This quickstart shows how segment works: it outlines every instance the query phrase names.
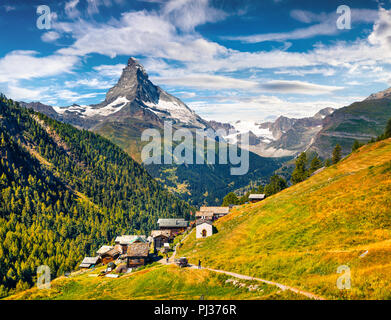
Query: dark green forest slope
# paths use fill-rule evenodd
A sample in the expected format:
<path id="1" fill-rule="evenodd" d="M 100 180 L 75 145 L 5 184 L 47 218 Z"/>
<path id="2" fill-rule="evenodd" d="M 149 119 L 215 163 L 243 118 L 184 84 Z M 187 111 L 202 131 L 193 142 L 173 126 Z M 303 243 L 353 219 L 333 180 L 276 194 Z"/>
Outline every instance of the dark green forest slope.
<path id="1" fill-rule="evenodd" d="M 81 131 L 69 125 L 58 122 L 36 112 L 19 107 L 16 103 L 1 95 L 0 100 L 0 297 L 30 286 L 35 282 L 37 266 L 44 264 L 50 266 L 53 277 L 75 268 L 84 255 L 92 254 L 102 243 L 110 243 L 116 235 L 123 233 L 135 233 L 144 234 L 154 227 L 158 216 L 176 216 L 188 218 L 191 208 L 188 204 L 174 197 L 159 186 L 144 169 L 119 148 L 106 139 L 86 130 Z"/>

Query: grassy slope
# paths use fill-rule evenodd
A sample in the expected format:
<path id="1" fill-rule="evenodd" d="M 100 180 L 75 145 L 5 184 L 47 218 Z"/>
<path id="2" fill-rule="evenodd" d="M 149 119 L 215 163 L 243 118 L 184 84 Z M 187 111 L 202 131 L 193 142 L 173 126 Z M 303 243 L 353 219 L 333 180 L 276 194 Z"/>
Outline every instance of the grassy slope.
<path id="1" fill-rule="evenodd" d="M 277 281 L 299 287 L 329 298 L 371 299 L 376 298 L 387 299 L 391 297 L 391 139 L 364 146 L 338 164 L 327 169 L 305 181 L 267 199 L 260 203 L 242 206 L 216 223 L 218 233 L 209 238 L 196 242 L 195 236 L 190 236 L 181 248 L 180 255 L 189 257 L 191 261 L 195 262 L 201 259 L 204 265 Z M 337 289 L 336 280 L 341 275 L 336 272 L 339 265 L 347 265 L 351 268 L 352 282 L 352 289 L 344 293 Z M 370 251 L 364 258 L 359 257 L 366 249 Z"/>
<path id="2" fill-rule="evenodd" d="M 142 299 L 146 300 L 153 299 L 159 300 L 176 299 L 198 299 L 202 296 L 206 299 L 297 299 L 302 297 L 288 291 L 281 292 L 277 287 L 259 284 L 259 291 L 250 291 L 246 288 L 240 288 L 225 282 L 229 277 L 225 275 L 210 272 L 205 270 L 181 269 L 173 265 L 169 266 L 157 265 L 116 279 L 101 277 L 90 277 L 91 272 L 75 274 L 69 278 L 62 277 L 52 281 L 50 289 L 40 290 L 34 288 L 17 294 L 7 299 L 34 299 L 39 300 L 43 299 L 64 300 L 85 300 L 102 299 L 106 300 L 115 299 L 125 300 L 132 299 Z M 239 280 L 248 286 L 254 282 Z"/>

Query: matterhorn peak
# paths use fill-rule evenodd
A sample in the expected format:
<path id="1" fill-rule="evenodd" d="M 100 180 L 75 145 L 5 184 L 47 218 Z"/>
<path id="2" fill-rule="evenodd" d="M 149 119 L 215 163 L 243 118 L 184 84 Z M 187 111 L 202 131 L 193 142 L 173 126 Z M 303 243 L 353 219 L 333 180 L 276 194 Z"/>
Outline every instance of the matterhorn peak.
<path id="1" fill-rule="evenodd" d="M 116 85 L 110 89 L 106 95 L 105 103 L 108 104 L 114 101 L 120 97 L 126 97 L 130 102 L 137 98 L 144 99 L 148 101 L 152 101 L 157 102 L 158 96 L 157 87 L 152 84 L 148 79 L 148 75 L 144 68 L 135 58 L 131 57 L 128 61 L 127 65 L 123 70 L 120 78 Z"/>
<path id="2" fill-rule="evenodd" d="M 132 57 L 131 56 L 128 60 L 127 67 L 125 67 L 124 71 L 127 70 L 140 70 L 144 76 L 148 77 L 148 75 L 145 70 L 143 66 L 136 58 Z"/>

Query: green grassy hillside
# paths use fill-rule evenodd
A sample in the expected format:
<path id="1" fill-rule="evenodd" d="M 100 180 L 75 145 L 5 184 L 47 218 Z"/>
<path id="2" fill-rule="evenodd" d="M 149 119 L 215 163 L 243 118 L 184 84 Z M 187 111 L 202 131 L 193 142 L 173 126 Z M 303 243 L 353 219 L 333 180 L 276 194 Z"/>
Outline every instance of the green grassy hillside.
<path id="1" fill-rule="evenodd" d="M 391 139 L 363 146 L 339 163 L 326 169 L 303 182 L 293 186 L 259 203 L 246 205 L 234 210 L 227 216 L 216 222 L 218 233 L 208 238 L 196 241 L 194 233 L 186 241 L 178 254 L 189 257 L 192 262 L 202 261 L 203 265 L 276 281 L 301 288 L 331 299 L 345 298 L 350 299 L 391 299 Z M 336 283 L 338 277 L 337 268 L 342 265 L 347 265 L 351 270 L 352 289 L 342 291 L 337 288 Z"/>
<path id="2" fill-rule="evenodd" d="M 83 273 L 76 273 L 69 277 L 62 277 L 52 281 L 50 289 L 39 290 L 35 288 L 22 292 L 8 298 L 12 300 L 22 299 L 27 300 L 113 300 L 177 300 L 181 299 L 192 300 L 202 298 L 206 300 L 219 299 L 274 299 L 301 299 L 303 297 L 289 291 L 282 291 L 274 286 L 241 280 L 235 285 L 230 281 L 231 277 L 204 270 L 197 270 L 186 268 L 182 269 L 173 265 L 169 266 L 157 265 L 117 278 L 96 277 L 99 270 Z M 259 285 L 255 290 L 249 290 L 248 286 Z"/>

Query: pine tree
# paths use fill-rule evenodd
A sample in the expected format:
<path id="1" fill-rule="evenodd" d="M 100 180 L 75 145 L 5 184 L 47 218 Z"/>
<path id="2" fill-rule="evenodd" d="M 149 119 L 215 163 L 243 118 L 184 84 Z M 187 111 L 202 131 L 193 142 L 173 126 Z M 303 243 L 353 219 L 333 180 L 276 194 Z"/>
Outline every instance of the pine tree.
<path id="1" fill-rule="evenodd" d="M 341 160 L 342 156 L 341 154 L 342 150 L 341 146 L 338 144 L 337 144 L 334 149 L 332 155 L 332 164 L 336 164 L 337 163 Z"/>
<path id="2" fill-rule="evenodd" d="M 304 152 L 300 154 L 296 161 L 296 166 L 292 174 L 291 180 L 293 184 L 296 184 L 303 181 L 308 177 L 308 173 L 306 169 L 306 167 L 307 157 L 305 152 Z"/>
<path id="3" fill-rule="evenodd" d="M 239 204 L 239 200 L 235 193 L 231 192 L 224 197 L 223 201 L 222 206 L 236 205 Z"/>
<path id="4" fill-rule="evenodd" d="M 317 156 L 315 156 L 312 160 L 310 165 L 309 172 L 310 175 L 323 166 L 323 164 L 319 157 Z"/>
<path id="5" fill-rule="evenodd" d="M 387 123 L 386 128 L 384 134 L 384 136 L 387 140 L 387 138 L 391 138 L 391 119 L 389 119 Z"/>
<path id="6" fill-rule="evenodd" d="M 281 191 L 286 188 L 287 188 L 287 184 L 284 178 L 281 177 L 277 175 L 273 175 L 270 179 L 270 183 L 267 185 L 265 187 L 264 191 L 267 197 L 277 193 Z"/>
<path id="7" fill-rule="evenodd" d="M 355 140 L 352 147 L 352 152 L 360 148 L 362 145 L 359 141 Z"/>

